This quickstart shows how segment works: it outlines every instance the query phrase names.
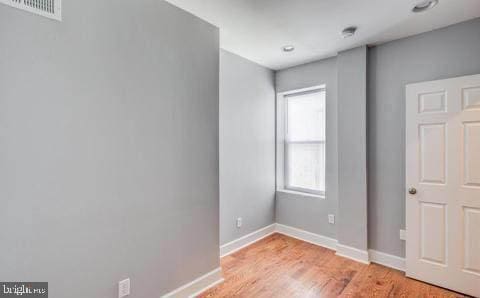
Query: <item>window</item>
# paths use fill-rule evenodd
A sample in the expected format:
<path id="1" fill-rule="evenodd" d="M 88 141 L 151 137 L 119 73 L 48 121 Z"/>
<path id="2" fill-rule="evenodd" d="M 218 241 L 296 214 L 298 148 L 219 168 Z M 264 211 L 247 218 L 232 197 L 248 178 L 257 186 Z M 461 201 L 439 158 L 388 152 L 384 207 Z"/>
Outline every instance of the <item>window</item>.
<path id="1" fill-rule="evenodd" d="M 325 161 L 326 141 L 325 130 L 326 116 L 325 112 L 326 102 L 326 95 L 324 89 L 317 89 L 312 91 L 285 95 L 285 143 L 284 154 L 285 188 L 291 190 L 299 191 L 323 195 L 325 194 Z"/>

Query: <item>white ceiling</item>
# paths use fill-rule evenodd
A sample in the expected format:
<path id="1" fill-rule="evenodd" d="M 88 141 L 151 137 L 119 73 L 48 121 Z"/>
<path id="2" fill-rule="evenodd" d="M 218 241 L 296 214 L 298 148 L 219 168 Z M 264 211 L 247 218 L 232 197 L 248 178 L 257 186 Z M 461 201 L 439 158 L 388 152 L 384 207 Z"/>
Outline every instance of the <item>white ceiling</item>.
<path id="1" fill-rule="evenodd" d="M 440 0 L 439 5 L 429 11 L 415 14 L 411 12 L 412 7 L 423 0 L 166 0 L 169 2 L 213 24 L 220 28 L 220 42 L 222 48 L 270 68 L 276 70 L 336 55 L 337 52 L 365 44 L 373 45 L 443 27 L 480 16 L 480 0 Z M 358 26 L 358 33 L 353 37 L 344 40 L 340 33 L 344 28 L 353 25 Z M 293 53 L 284 53 L 280 48 L 290 44 L 297 48 Z"/>

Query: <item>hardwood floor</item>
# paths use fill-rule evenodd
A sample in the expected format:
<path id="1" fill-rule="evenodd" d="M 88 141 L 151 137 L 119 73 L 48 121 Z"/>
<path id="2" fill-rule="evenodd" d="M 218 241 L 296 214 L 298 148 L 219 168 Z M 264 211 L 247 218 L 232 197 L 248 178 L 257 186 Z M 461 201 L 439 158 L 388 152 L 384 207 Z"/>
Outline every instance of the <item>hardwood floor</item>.
<path id="1" fill-rule="evenodd" d="M 231 255 L 222 258 L 221 263 L 225 282 L 200 295 L 201 298 L 212 297 L 246 297 L 250 298 L 265 297 L 430 297 L 465 297 L 463 295 L 407 278 L 402 272 L 376 264 L 366 265 L 335 255 L 334 251 L 279 234 L 274 234 Z"/>

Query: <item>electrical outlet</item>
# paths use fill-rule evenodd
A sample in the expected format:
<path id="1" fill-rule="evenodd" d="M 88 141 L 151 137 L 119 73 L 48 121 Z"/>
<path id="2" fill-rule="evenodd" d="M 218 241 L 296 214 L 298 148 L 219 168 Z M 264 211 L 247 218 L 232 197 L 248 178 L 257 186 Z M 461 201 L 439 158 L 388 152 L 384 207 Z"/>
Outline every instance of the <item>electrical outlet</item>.
<path id="1" fill-rule="evenodd" d="M 127 279 L 120 281 L 118 285 L 119 297 L 120 298 L 130 295 L 130 280 L 128 277 Z"/>
<path id="2" fill-rule="evenodd" d="M 328 217 L 328 222 L 331 224 L 335 224 L 335 215 L 333 214 L 329 214 Z"/>
<path id="3" fill-rule="evenodd" d="M 242 224 L 242 218 L 240 217 L 241 218 L 237 218 L 236 223 L 237 228 L 241 228 Z"/>
<path id="4" fill-rule="evenodd" d="M 401 229 L 400 232 L 400 239 L 402 240 L 406 240 L 406 230 Z"/>

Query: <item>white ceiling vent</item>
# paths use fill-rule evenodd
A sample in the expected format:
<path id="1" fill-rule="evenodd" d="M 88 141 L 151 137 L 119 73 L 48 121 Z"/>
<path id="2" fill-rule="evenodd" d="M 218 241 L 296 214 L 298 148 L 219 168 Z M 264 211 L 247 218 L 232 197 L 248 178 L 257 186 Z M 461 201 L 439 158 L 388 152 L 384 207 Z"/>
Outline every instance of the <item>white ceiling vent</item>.
<path id="1" fill-rule="evenodd" d="M 61 0 L 0 0 L 0 4 L 1 3 L 23 10 L 46 17 L 57 20 L 61 21 Z"/>

